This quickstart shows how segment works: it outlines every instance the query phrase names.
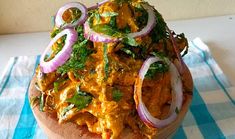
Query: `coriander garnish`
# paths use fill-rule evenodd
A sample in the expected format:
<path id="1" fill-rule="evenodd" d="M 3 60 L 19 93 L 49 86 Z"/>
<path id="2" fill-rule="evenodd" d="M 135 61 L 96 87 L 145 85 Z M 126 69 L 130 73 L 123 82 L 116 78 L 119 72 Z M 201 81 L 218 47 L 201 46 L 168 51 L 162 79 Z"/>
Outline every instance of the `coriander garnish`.
<path id="1" fill-rule="evenodd" d="M 108 45 L 106 44 L 104 44 L 103 51 L 104 66 L 104 72 L 105 74 L 104 79 L 107 80 L 109 71 L 109 62 L 107 50 L 108 49 Z"/>
<path id="2" fill-rule="evenodd" d="M 112 99 L 117 102 L 120 101 L 123 95 L 123 94 L 119 89 L 115 88 L 112 90 Z"/>
<path id="3" fill-rule="evenodd" d="M 92 96 L 87 93 L 88 92 L 82 91 L 81 92 L 80 87 L 78 87 L 73 97 L 66 100 L 68 102 L 75 105 L 78 110 L 80 110 L 88 106 L 89 104 L 92 100 Z"/>

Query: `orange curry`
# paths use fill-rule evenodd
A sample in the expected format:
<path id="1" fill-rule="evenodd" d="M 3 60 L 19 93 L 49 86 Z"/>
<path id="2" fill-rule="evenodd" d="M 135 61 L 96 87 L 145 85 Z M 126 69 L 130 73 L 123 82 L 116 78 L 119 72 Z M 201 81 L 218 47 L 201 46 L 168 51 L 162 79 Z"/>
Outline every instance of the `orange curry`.
<path id="1" fill-rule="evenodd" d="M 129 128 L 137 134 L 150 138 L 158 132 L 157 128 L 148 127 L 140 119 L 137 113 L 133 96 L 135 80 L 144 61 L 148 56 L 157 54 L 167 58 L 171 61 L 178 61 L 169 37 L 169 33 L 166 29 L 166 24 L 160 14 L 155 9 L 155 13 L 157 22 L 153 30 L 146 36 L 135 38 L 135 41 L 139 44 L 138 47 L 132 47 L 124 42 L 105 43 L 101 42 L 94 42 L 84 39 L 82 34 L 78 39 L 78 43 L 83 43 L 82 49 L 73 50 L 73 55 L 79 55 L 78 62 L 84 63 L 80 68 L 78 63 L 71 62 L 65 66 L 61 66 L 58 70 L 47 74 L 42 73 L 38 67 L 36 73 L 37 80 L 36 84 L 42 95 L 40 97 L 40 110 L 46 112 L 57 113 L 58 123 L 72 122 L 82 126 L 86 126 L 90 132 L 99 134 L 104 138 L 118 138 L 121 133 L 125 128 Z M 89 11 L 90 24 L 94 27 L 97 25 L 104 27 L 101 25 L 108 25 L 122 32 L 139 32 L 146 24 L 147 19 L 146 12 L 140 5 L 141 1 L 134 0 L 132 1 L 122 1 L 124 2 L 111 1 L 104 4 L 97 9 Z M 157 63 L 160 70 L 149 72 L 150 75 L 144 79 L 144 83 L 142 87 L 143 95 L 143 101 L 152 115 L 161 119 L 167 117 L 171 101 L 171 76 L 165 63 Z M 180 51 L 188 47 L 187 41 L 183 34 L 174 35 Z M 52 46 L 52 53 L 48 59 L 53 58 L 64 43 L 62 37 Z M 67 10 L 63 16 L 64 20 L 71 21 L 74 10 Z M 118 13 L 114 16 L 92 16 L 95 15 L 101 15 L 108 12 L 111 13 Z M 79 35 L 83 33 L 83 26 L 76 27 Z M 54 33 L 59 32 L 59 28 L 55 28 L 52 32 L 52 38 Z"/>

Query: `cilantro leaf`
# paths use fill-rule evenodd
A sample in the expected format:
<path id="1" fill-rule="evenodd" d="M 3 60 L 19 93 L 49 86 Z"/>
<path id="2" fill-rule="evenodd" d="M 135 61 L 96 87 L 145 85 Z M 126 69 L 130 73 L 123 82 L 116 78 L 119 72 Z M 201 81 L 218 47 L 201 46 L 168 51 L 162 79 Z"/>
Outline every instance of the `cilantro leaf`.
<path id="1" fill-rule="evenodd" d="M 143 8 L 141 4 L 138 4 L 140 5 L 136 5 L 138 6 L 134 8 L 135 11 L 141 13 L 141 15 L 136 18 L 136 22 L 139 28 L 140 26 L 141 28 L 147 25 L 148 17 L 148 12 Z"/>
<path id="2" fill-rule="evenodd" d="M 133 46 L 138 46 L 139 45 L 134 38 L 130 37 L 131 36 L 126 35 L 123 39 L 122 41 L 127 44 Z"/>
<path id="3" fill-rule="evenodd" d="M 54 38 L 57 34 L 61 32 L 61 29 L 56 29 L 52 31 L 50 35 L 51 38 Z"/>
<path id="4" fill-rule="evenodd" d="M 78 42 L 81 42 L 85 40 L 83 33 L 83 26 L 78 26 L 76 29 L 76 30 L 78 34 Z"/>
<path id="5" fill-rule="evenodd" d="M 169 65 L 164 62 L 160 61 L 159 61 L 157 62 L 156 62 L 152 64 L 151 65 L 145 76 L 147 78 L 153 78 L 154 77 L 156 73 L 163 73 L 168 71 L 169 69 Z"/>
<path id="6" fill-rule="evenodd" d="M 114 16 L 110 18 L 110 20 L 109 24 L 112 28 L 117 29 L 116 21 L 116 17 Z"/>
<path id="7" fill-rule="evenodd" d="M 122 51 L 129 55 L 133 58 L 137 57 L 136 56 L 136 54 L 129 49 L 124 47 L 120 49 Z"/>
<path id="8" fill-rule="evenodd" d="M 112 99 L 117 102 L 120 101 L 123 95 L 123 94 L 119 89 L 115 88 L 114 88 L 112 92 Z"/>
<path id="9" fill-rule="evenodd" d="M 58 92 L 59 88 L 58 90 L 59 86 L 59 82 L 55 82 L 53 83 L 54 87 L 54 91 L 57 92 Z"/>
<path id="10" fill-rule="evenodd" d="M 105 77 L 104 79 L 107 80 L 109 71 L 109 62 L 107 50 L 108 49 L 108 45 L 106 44 L 104 44 L 103 51 L 104 67 Z"/>
<path id="11" fill-rule="evenodd" d="M 105 17 L 113 17 L 118 16 L 118 13 L 114 12 L 105 12 L 101 14 L 100 15 L 100 16 Z"/>
<path id="12" fill-rule="evenodd" d="M 54 82 L 53 84 L 54 88 L 53 88 L 55 93 L 57 93 L 62 85 L 66 82 L 66 79 L 60 78 L 60 79 Z"/>
<path id="13" fill-rule="evenodd" d="M 121 37 L 122 35 L 122 34 L 110 26 L 105 24 L 98 24 L 94 26 L 93 27 L 92 29 L 96 32 L 105 34 L 110 36 L 117 37 Z"/>
<path id="14" fill-rule="evenodd" d="M 176 114 L 180 114 L 178 113 L 180 112 L 178 107 L 177 106 L 175 110 Z"/>
<path id="15" fill-rule="evenodd" d="M 111 26 L 106 24 L 98 24 L 94 26 L 93 27 L 92 29 L 96 32 L 101 33 L 114 37 L 119 37 L 123 38 L 122 41 L 127 44 L 133 46 L 137 46 L 139 45 L 133 37 L 131 37 L 128 35 L 119 31 Z"/>
<path id="16" fill-rule="evenodd" d="M 152 52 L 150 53 L 154 56 L 160 57 L 159 58 L 164 60 L 166 58 L 164 57 L 168 57 L 162 52 Z"/>
<path id="17" fill-rule="evenodd" d="M 80 43 L 77 43 L 73 45 L 73 49 L 70 59 L 63 65 L 58 68 L 57 71 L 58 72 L 62 74 L 64 74 L 70 71 L 75 71 L 81 69 L 83 69 L 85 67 L 85 63 L 87 59 L 87 58 L 92 52 L 92 50 L 88 49 L 87 45 L 86 45 L 88 41 L 89 40 L 85 40 Z"/>
<path id="18" fill-rule="evenodd" d="M 156 19 L 156 23 L 157 23 L 151 32 L 151 37 L 153 41 L 154 42 L 158 43 L 159 41 L 160 40 L 166 38 L 167 38 L 167 34 L 166 27 L 167 26 L 166 23 L 162 17 L 162 16 L 156 9 L 155 11 Z"/>
<path id="19" fill-rule="evenodd" d="M 96 13 L 95 11 L 94 16 L 96 19 L 99 24 L 101 20 L 101 15 L 97 12 Z"/>
<path id="20" fill-rule="evenodd" d="M 80 110 L 86 107 L 90 104 L 92 100 L 92 96 L 90 95 L 86 92 L 80 90 L 79 87 L 78 88 L 73 97 L 66 100 L 68 102 L 75 105 L 76 106 L 78 110 Z"/>

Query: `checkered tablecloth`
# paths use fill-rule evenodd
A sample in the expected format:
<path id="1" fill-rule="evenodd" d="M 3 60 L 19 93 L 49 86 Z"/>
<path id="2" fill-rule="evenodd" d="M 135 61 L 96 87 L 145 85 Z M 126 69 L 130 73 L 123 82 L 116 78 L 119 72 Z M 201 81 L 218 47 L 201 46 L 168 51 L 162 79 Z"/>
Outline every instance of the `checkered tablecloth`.
<path id="1" fill-rule="evenodd" d="M 198 38 L 190 42 L 189 53 L 184 58 L 185 63 L 187 64 L 192 74 L 194 82 L 194 91 L 193 102 L 181 126 L 174 137 L 175 139 L 193 138 L 197 139 L 204 138 L 208 139 L 231 138 L 235 138 L 235 88 L 227 79 L 223 72 L 213 58 L 207 46 Z M 0 79 L 0 139 L 12 139 L 10 138 L 18 139 L 29 138 L 42 139 L 47 138 L 43 131 L 39 128 L 30 108 L 28 97 L 28 89 L 30 81 L 39 62 L 39 56 L 30 57 L 24 56 L 14 57 L 10 59 L 6 68 Z"/>

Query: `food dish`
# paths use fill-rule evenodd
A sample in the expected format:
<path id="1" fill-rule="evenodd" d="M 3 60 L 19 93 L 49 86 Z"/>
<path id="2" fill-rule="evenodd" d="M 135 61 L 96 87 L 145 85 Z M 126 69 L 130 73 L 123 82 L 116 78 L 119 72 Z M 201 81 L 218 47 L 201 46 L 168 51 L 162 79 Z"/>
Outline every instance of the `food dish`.
<path id="1" fill-rule="evenodd" d="M 40 63 L 32 80 L 31 84 L 29 97 L 34 114 L 39 124 L 51 138 L 74 138 L 78 137 L 85 138 L 140 138 L 167 137 L 175 132 L 183 118 L 190 104 L 192 96 L 192 80 L 190 72 L 182 60 L 180 52 L 186 54 L 188 46 L 187 41 L 183 34 L 177 35 L 169 29 L 159 12 L 146 2 L 138 0 L 117 0 L 109 1 L 107 0 L 89 8 L 78 2 L 69 3 L 60 8 L 55 17 L 55 26 L 51 34 L 52 39 L 45 51 L 41 56 Z"/>

